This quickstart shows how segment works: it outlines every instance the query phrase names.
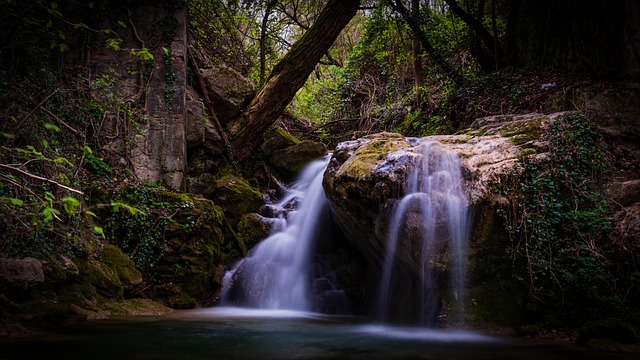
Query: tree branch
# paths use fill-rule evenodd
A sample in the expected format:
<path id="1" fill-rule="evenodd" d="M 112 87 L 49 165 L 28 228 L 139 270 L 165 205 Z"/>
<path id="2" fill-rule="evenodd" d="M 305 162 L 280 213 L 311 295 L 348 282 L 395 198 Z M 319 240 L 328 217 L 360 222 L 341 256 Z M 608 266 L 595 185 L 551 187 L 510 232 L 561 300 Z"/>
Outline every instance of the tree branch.
<path id="1" fill-rule="evenodd" d="M 420 42 L 429 55 L 441 69 L 445 73 L 457 84 L 460 85 L 464 83 L 464 79 L 442 56 L 433 46 L 420 26 L 419 22 L 409 13 L 408 9 L 404 6 L 400 0 L 387 0 L 387 3 L 390 8 L 400 14 L 420 41 Z"/>
<path id="2" fill-rule="evenodd" d="M 22 119 L 17 127 L 18 129 L 21 128 L 25 121 L 37 110 L 52 97 L 61 89 L 56 89 L 42 100 L 37 106 L 33 109 Z"/>
<path id="3" fill-rule="evenodd" d="M 42 107 L 42 110 L 52 117 L 65 127 L 77 135 L 81 135 L 80 132 L 69 125 L 52 112 L 45 107 Z"/>
<path id="4" fill-rule="evenodd" d="M 189 46 L 187 50 L 192 64 L 194 68 L 194 71 L 198 79 L 199 85 L 207 107 L 207 109 L 223 141 L 226 149 L 230 149 L 231 147 L 226 133 L 220 123 L 215 112 L 206 87 L 205 82 L 200 71 L 194 55 L 192 50 Z"/>
<path id="5" fill-rule="evenodd" d="M 81 191 L 68 187 L 57 182 L 53 180 L 38 176 L 27 172 L 9 165 L 4 164 L 0 164 L 0 168 L 4 168 L 21 174 L 30 178 L 44 182 L 47 182 L 67 190 L 83 195 L 84 193 Z"/>

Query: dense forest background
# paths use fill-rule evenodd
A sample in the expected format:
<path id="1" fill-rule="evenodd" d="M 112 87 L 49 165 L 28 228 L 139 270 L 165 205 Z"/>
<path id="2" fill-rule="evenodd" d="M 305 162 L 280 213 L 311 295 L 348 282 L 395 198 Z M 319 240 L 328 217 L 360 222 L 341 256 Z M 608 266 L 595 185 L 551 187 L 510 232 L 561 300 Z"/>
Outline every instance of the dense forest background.
<path id="1" fill-rule="evenodd" d="M 264 137 L 275 125 L 299 140 L 317 142 L 332 150 L 340 142 L 383 131 L 418 137 L 456 133 L 483 116 L 573 110 L 585 113 L 579 102 L 581 95 L 603 91 L 636 93 L 640 66 L 640 7 L 637 1 L 521 0 L 344 0 L 220 0 L 104 1 L 0 0 L 0 234 L 0 253 L 7 257 L 64 258 L 89 258 L 111 244 L 132 259 L 144 282 L 112 296 L 170 297 L 167 287 L 146 291 L 184 270 L 180 265 L 158 271 L 168 249 L 168 232 L 183 236 L 204 231 L 194 219 L 199 202 L 189 197 L 202 183 L 204 166 L 216 182 L 230 176 L 254 190 L 241 198 L 245 208 L 238 209 L 222 186 L 211 197 L 216 205 L 207 205 L 216 225 L 206 228 L 216 237 L 214 266 L 213 277 L 250 248 L 244 215 L 259 207 L 262 194 L 277 194 L 277 184 L 291 180 L 291 174 L 264 166 Z M 581 247 L 569 241 L 558 250 L 556 264 L 564 264 L 563 279 L 543 278 L 551 264 L 522 258 L 524 272 L 541 277 L 522 281 L 536 298 L 565 298 L 566 287 L 575 286 L 589 305 L 572 312 L 572 318 L 619 313 L 637 298 L 639 275 L 637 254 L 622 249 L 637 249 L 638 244 L 621 244 L 590 250 L 578 266 L 564 258 Z M 138 139 L 148 135 L 141 130 L 159 116 L 173 119 L 183 112 L 184 90 L 172 85 L 183 83 L 197 89 L 218 139 L 215 145 L 187 145 L 178 166 L 158 165 L 159 178 L 143 178 L 134 159 Z M 546 236 L 563 240 L 572 230 L 594 242 L 606 236 L 609 227 L 606 203 L 594 193 L 608 163 L 638 172 L 636 157 L 602 152 L 595 167 L 580 169 L 583 164 L 571 163 L 582 182 L 569 190 L 559 187 L 562 177 L 541 191 L 576 191 L 589 210 L 573 213 L 572 226 Z M 256 91 L 239 113 L 228 115 L 206 93 L 202 70 L 224 65 L 245 79 Z M 637 129 L 638 118 L 632 103 L 631 115 L 613 110 L 600 118 L 600 125 Z M 213 302 L 212 290 L 192 286 L 187 301 L 172 300 L 176 308 Z M 18 291 L 16 296 L 0 295 L 0 302 L 6 310 L 37 293 L 48 297 L 63 281 L 46 290 Z M 601 144 L 587 123 L 578 122 L 583 142 L 566 145 L 583 149 Z M 553 202 L 532 204 L 533 209 L 557 204 Z M 170 138 L 157 147 L 172 147 Z M 540 224 L 552 225 L 549 214 Z M 550 307 L 553 301 L 539 300 Z"/>

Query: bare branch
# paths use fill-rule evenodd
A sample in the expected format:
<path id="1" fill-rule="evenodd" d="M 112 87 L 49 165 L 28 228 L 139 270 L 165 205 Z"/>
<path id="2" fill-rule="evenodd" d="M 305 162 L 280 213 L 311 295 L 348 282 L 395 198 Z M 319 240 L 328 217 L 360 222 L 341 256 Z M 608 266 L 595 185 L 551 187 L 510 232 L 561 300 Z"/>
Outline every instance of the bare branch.
<path id="1" fill-rule="evenodd" d="M 52 112 L 46 108 L 42 106 L 42 110 L 52 117 L 60 123 L 65 127 L 74 133 L 78 135 L 81 135 L 81 133 L 77 130 L 72 127 L 65 122 Z"/>
<path id="2" fill-rule="evenodd" d="M 22 119 L 17 127 L 18 129 L 22 127 L 23 126 L 25 121 L 38 109 L 43 105 L 61 89 L 57 89 L 47 96 L 33 109 Z"/>
<path id="3" fill-rule="evenodd" d="M 23 175 L 33 179 L 45 182 L 50 183 L 64 189 L 83 195 L 84 193 L 81 191 L 68 187 L 53 180 L 38 176 L 27 172 L 15 167 L 3 164 L 0 164 L 0 168 L 4 168 L 12 171 L 17 172 Z"/>

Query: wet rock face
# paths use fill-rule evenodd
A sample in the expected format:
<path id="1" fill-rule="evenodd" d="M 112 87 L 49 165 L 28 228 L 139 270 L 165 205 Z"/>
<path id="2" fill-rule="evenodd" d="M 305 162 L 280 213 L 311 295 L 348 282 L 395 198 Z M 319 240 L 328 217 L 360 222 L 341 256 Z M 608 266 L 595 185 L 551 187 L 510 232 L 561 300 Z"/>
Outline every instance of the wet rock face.
<path id="1" fill-rule="evenodd" d="M 372 262 L 379 263 L 385 252 L 389 222 L 394 204 L 405 195 L 407 187 L 407 177 L 419 152 L 415 148 L 422 139 L 405 138 L 398 134 L 380 133 L 354 141 L 342 143 L 336 148 L 324 178 L 324 186 L 334 214 L 346 234 Z M 524 148 L 515 144 L 512 137 L 499 135 L 501 127 L 507 122 L 511 123 L 511 133 L 519 134 L 513 119 L 486 119 L 468 135 L 432 136 L 427 140 L 439 143 L 445 150 L 454 154 L 460 159 L 463 187 L 471 207 L 494 196 L 490 190 L 490 182 L 512 170 Z M 427 229 L 418 221 L 420 209 L 409 209 L 406 225 L 401 229 L 401 250 L 398 256 L 404 256 L 406 261 L 417 263 L 416 256 L 419 252 L 416 238 Z M 520 119 L 520 125 L 525 128 L 542 125 L 541 115 Z"/>
<path id="2" fill-rule="evenodd" d="M 325 173 L 323 183 L 334 217 L 349 240 L 358 250 L 372 268 L 382 269 L 390 237 L 393 213 L 409 192 L 410 175 L 420 160 L 431 164 L 432 158 L 448 154 L 459 160 L 460 184 L 469 210 L 477 209 L 473 217 L 501 221 L 500 216 L 486 216 L 495 213 L 502 200 L 492 190 L 491 184 L 512 171 L 524 155 L 544 152 L 547 145 L 537 137 L 548 122 L 553 120 L 557 115 L 530 114 L 525 116 L 505 116 L 480 119 L 464 134 L 423 138 L 405 138 L 399 134 L 381 133 L 339 144 Z M 437 195 L 443 189 L 434 188 L 436 198 L 430 199 L 430 210 L 437 214 L 428 224 L 424 222 L 425 209 L 421 205 L 411 204 L 405 205 L 404 215 L 397 232 L 396 259 L 402 276 L 393 278 L 390 285 L 406 284 L 393 292 L 406 292 L 406 298 L 412 298 L 412 293 L 419 293 L 412 283 L 421 282 L 432 289 L 434 308 L 444 300 L 442 291 L 449 285 L 445 280 L 453 270 L 452 231 L 446 218 L 450 214 Z M 469 234 L 473 242 L 482 243 L 495 234 L 486 234 L 483 229 L 496 227 L 489 224 L 483 224 Z M 423 240 L 426 233 L 433 234 L 431 238 L 426 258 Z M 424 271 L 423 262 L 431 271 L 430 279 L 420 279 Z M 427 143 L 435 143 L 428 152 L 422 153 L 420 147 Z M 429 318 L 440 316 L 436 310 Z M 433 181 L 437 181 L 439 174 L 433 174 Z M 477 251 L 473 246 L 469 252 Z M 396 314 L 400 319 L 404 314 Z"/>

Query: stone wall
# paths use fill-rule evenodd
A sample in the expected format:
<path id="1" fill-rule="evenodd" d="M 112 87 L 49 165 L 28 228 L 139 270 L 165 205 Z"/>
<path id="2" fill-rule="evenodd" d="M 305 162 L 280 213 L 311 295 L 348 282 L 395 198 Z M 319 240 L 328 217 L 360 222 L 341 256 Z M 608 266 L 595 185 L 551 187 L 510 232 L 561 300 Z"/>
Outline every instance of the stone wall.
<path id="1" fill-rule="evenodd" d="M 105 109 L 105 117 L 102 130 L 104 135 L 100 139 L 108 139 L 102 149 L 122 165 L 128 166 L 141 181 L 160 182 L 174 190 L 185 190 L 186 146 L 186 111 L 185 100 L 187 69 L 186 32 L 186 20 L 187 12 L 184 4 L 179 6 L 159 5 L 152 1 L 142 1 L 128 9 L 111 5 L 112 19 L 128 19 L 120 21 L 127 28 L 117 24 L 103 23 L 100 27 L 117 29 L 116 38 L 121 40 L 118 49 L 99 47 L 91 52 L 88 60 L 91 67 L 90 81 L 94 89 L 94 97 Z M 136 53 L 144 49 L 153 56 L 153 60 L 147 61 Z"/>
<path id="2" fill-rule="evenodd" d="M 132 162 L 134 173 L 141 179 L 153 182 L 162 182 L 171 189 L 184 190 L 185 184 L 184 177 L 186 162 L 186 153 L 185 120 L 186 116 L 185 99 L 187 57 L 186 52 L 186 9 L 182 8 L 175 13 L 177 29 L 176 34 L 170 45 L 170 55 L 156 53 L 154 60 L 154 66 L 147 90 L 146 99 L 148 122 L 146 127 L 142 129 L 143 136 L 136 137 L 135 146 L 132 152 Z"/>

